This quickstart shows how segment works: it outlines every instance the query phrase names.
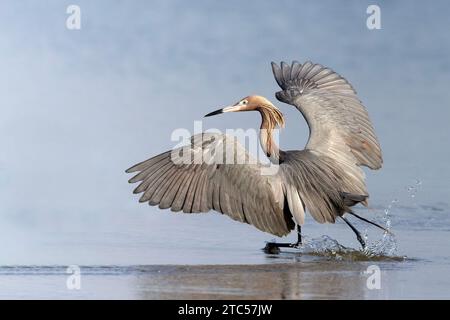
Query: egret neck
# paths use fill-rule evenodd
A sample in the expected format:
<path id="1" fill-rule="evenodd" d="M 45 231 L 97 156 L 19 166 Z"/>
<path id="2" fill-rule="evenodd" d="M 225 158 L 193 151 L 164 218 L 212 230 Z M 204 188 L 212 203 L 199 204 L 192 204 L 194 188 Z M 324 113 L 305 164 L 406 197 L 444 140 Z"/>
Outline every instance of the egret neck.
<path id="1" fill-rule="evenodd" d="M 284 127 L 284 118 L 281 112 L 277 108 L 267 101 L 266 103 L 259 105 L 257 109 L 260 113 L 262 118 L 262 122 L 260 128 L 260 142 L 261 146 L 265 153 L 272 163 L 277 164 L 283 162 L 283 151 L 279 149 L 279 148 L 274 139 L 273 134 L 273 130 L 277 127 Z"/>

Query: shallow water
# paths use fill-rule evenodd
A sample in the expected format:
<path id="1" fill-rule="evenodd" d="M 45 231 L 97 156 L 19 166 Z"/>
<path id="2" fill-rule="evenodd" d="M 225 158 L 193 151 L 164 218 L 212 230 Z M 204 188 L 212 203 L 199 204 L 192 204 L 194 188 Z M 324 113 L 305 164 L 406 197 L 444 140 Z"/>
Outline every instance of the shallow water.
<path id="1" fill-rule="evenodd" d="M 58 266 L 41 267 L 37 266 L 1 268 L 0 272 L 2 283 L 1 298 L 13 299 L 17 298 L 62 299 L 72 298 L 127 299 L 196 299 L 200 298 L 267 299 L 347 298 L 356 299 L 367 297 L 372 298 L 387 298 L 386 293 L 372 292 L 364 288 L 366 280 L 363 273 L 366 268 L 366 263 L 335 263 L 331 261 L 323 261 L 319 263 L 312 261 L 302 261 L 302 263 L 288 263 L 277 260 L 268 260 L 266 264 L 246 265 L 162 266 L 158 265 L 146 266 L 82 266 L 81 290 L 68 290 L 65 283 L 67 276 L 65 272 L 66 268 Z M 14 290 L 19 287 L 28 288 L 27 292 Z M 384 271 L 385 281 L 389 281 L 390 277 Z M 393 267 L 386 263 L 384 267 Z"/>
<path id="2" fill-rule="evenodd" d="M 450 231 L 444 224 L 448 219 L 448 211 L 443 207 L 423 208 L 396 207 L 392 209 L 389 219 L 396 238 L 383 238 L 383 233 L 371 227 L 368 231 L 368 242 L 371 253 L 361 251 L 351 231 L 342 223 L 327 227 L 327 235 L 314 235 L 323 232 L 323 227 L 310 221 L 305 226 L 304 246 L 299 249 L 287 249 L 278 254 L 265 254 L 261 249 L 270 238 L 220 216 L 197 216 L 197 229 L 202 230 L 208 226 L 224 224 L 235 237 L 246 232 L 248 241 L 243 242 L 233 236 L 204 233 L 196 238 L 176 227 L 169 234 L 178 233 L 176 242 L 168 240 L 169 235 L 162 233 L 126 239 L 119 233 L 100 234 L 94 243 L 88 237 L 93 235 L 86 232 L 84 242 L 76 241 L 56 244 L 47 239 L 46 246 L 47 265 L 12 265 L 0 267 L 0 298 L 77 299 L 198 299 L 202 298 L 225 299 L 363 299 L 450 298 L 450 265 L 448 242 Z M 78 264 L 81 272 L 81 288 L 77 290 L 68 290 L 66 283 L 69 276 L 66 272 L 67 266 L 75 261 L 90 262 L 90 264 Z M 380 289 L 368 289 L 367 280 L 374 265 L 380 270 Z M 428 221 L 425 227 L 409 223 L 408 215 L 419 214 Z M 123 264 L 112 264 L 107 261 L 117 260 L 118 255 L 122 257 Z M 384 214 L 373 215 L 381 223 Z M 122 244 L 112 250 L 111 245 L 118 242 Z M 393 241 L 397 249 L 395 253 L 391 252 Z M 365 226 L 355 221 L 356 225 L 362 230 Z M 77 246 L 83 248 L 83 253 L 76 251 Z M 63 266 L 56 261 L 67 261 Z M 361 215 L 368 214 L 362 209 Z"/>

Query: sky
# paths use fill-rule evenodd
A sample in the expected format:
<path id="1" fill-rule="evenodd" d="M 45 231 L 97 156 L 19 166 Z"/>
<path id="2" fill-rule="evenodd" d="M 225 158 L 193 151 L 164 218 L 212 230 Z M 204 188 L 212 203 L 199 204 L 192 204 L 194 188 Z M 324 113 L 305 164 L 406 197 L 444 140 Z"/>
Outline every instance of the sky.
<path id="1" fill-rule="evenodd" d="M 49 243 L 62 252 L 68 237 L 75 245 L 85 237 L 82 247 L 100 241 L 109 241 L 119 233 L 128 236 L 153 232 L 170 233 L 171 225 L 182 223 L 188 229 L 206 221 L 240 234 L 247 226 L 235 227 L 235 222 L 218 216 L 204 218 L 162 214 L 155 208 L 138 204 L 124 170 L 134 164 L 171 148 L 170 134 L 177 128 L 193 129 L 193 123 L 207 113 L 251 94 L 260 94 L 272 100 L 285 113 L 287 124 L 280 137 L 281 149 L 302 149 L 308 139 L 307 125 L 296 109 L 275 100 L 274 93 L 279 90 L 270 70 L 270 61 L 310 60 L 333 68 L 352 83 L 369 112 L 383 149 L 384 167 L 378 172 L 366 171 L 372 206 L 381 207 L 401 196 L 419 179 L 421 204 L 448 208 L 450 192 L 448 162 L 449 119 L 450 41 L 448 12 L 450 5 L 447 1 L 434 1 L 426 5 L 413 1 L 345 1 L 274 1 L 158 1 L 23 1 L 1 0 L 0 5 L 0 200 L 0 240 L 7 244 L 1 263 L 25 263 L 56 260 L 42 258 Z M 209 118 L 203 124 L 204 128 L 258 128 L 260 119 L 253 112 Z M 369 30 L 366 26 L 366 6 L 375 3 L 381 7 L 381 30 Z M 81 9 L 81 30 L 66 29 L 67 7 L 76 3 Z M 96 235 L 113 234 L 97 240 Z"/>

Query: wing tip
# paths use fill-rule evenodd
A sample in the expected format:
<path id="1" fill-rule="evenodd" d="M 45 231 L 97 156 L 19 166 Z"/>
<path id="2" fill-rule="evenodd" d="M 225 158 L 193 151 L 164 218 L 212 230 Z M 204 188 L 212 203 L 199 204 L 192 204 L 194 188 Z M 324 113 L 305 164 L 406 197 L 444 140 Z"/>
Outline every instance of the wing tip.
<path id="1" fill-rule="evenodd" d="M 312 62 L 311 60 L 306 60 L 303 64 L 296 60 L 292 60 L 292 62 L 289 66 L 285 61 L 281 61 L 279 65 L 272 61 L 271 64 L 273 73 L 277 83 L 284 90 L 291 86 L 301 86 L 303 89 L 314 88 L 318 85 L 322 88 L 329 87 L 333 87 L 333 90 L 340 89 L 351 89 L 356 95 L 356 91 L 350 83 L 342 76 L 331 68 L 325 66 L 321 64 Z M 338 79 L 341 79 L 345 81 L 340 85 L 340 88 L 336 88 L 336 84 L 333 83 Z M 331 75 L 335 75 L 335 78 L 326 78 Z"/>
<path id="2" fill-rule="evenodd" d="M 137 177 L 133 177 L 129 179 L 128 182 L 128 183 L 132 184 L 137 182 L 139 180 L 134 179 Z"/>
<path id="3" fill-rule="evenodd" d="M 276 63 L 272 61 L 271 64 L 273 74 L 278 85 L 282 88 L 283 88 L 283 84 L 282 69 Z"/>

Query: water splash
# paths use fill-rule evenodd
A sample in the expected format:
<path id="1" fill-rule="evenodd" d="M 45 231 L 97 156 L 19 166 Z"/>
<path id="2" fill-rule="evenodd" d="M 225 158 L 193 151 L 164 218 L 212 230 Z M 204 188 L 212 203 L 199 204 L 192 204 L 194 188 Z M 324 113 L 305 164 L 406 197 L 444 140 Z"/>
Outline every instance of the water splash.
<path id="1" fill-rule="evenodd" d="M 393 208 L 399 203 L 399 199 L 393 199 L 389 204 L 384 210 L 382 221 L 384 226 L 389 232 L 384 232 L 382 238 L 375 241 L 371 243 L 368 236 L 368 229 L 365 229 L 364 237 L 367 244 L 366 248 L 362 251 L 369 257 L 382 256 L 394 256 L 397 251 L 397 242 L 394 233 L 391 232 L 392 227 L 391 218 L 390 214 Z"/>
<path id="2" fill-rule="evenodd" d="M 420 180 L 416 179 L 414 182 L 414 184 L 407 187 L 407 191 L 410 197 L 410 198 L 414 199 L 415 198 L 418 191 L 422 183 Z"/>
<path id="3" fill-rule="evenodd" d="M 296 249 L 296 253 L 333 258 L 339 260 L 357 260 L 361 261 L 372 260 L 389 260 L 402 261 L 407 258 L 404 256 L 397 256 L 398 247 L 395 235 L 392 231 L 391 215 L 393 210 L 402 202 L 398 198 L 394 198 L 383 210 L 368 209 L 376 214 L 382 214 L 382 224 L 388 231 L 383 233 L 382 237 L 371 242 L 368 233 L 368 228 L 364 229 L 363 237 L 366 243 L 366 248 L 362 250 L 346 247 L 341 244 L 336 240 L 328 236 L 324 235 L 318 238 L 309 238 L 303 235 L 303 245 Z M 403 202 L 409 202 L 416 197 L 418 191 L 422 183 L 420 180 L 416 179 L 413 184 L 406 187 L 407 194 L 408 198 Z"/>
<path id="4" fill-rule="evenodd" d="M 348 247 L 341 244 L 336 240 L 324 234 L 323 236 L 316 238 L 303 237 L 303 245 L 292 252 L 296 255 L 305 255 L 316 256 L 341 261 L 373 261 L 390 260 L 401 261 L 405 259 L 405 257 L 394 256 L 395 250 L 392 249 L 392 241 L 395 245 L 396 241 L 388 236 L 386 238 L 379 241 L 381 243 L 376 243 L 367 250 L 361 250 Z"/>
<path id="5" fill-rule="evenodd" d="M 310 238 L 306 236 L 302 236 L 303 244 L 294 250 L 296 254 L 318 256 L 339 260 L 362 261 L 369 261 L 392 260 L 401 261 L 405 259 L 405 257 L 396 256 L 397 248 L 397 242 L 394 234 L 390 232 L 384 232 L 382 238 L 370 243 L 368 235 L 368 229 L 365 229 L 364 237 L 367 245 L 363 250 L 344 246 L 334 239 L 326 235 L 316 238 Z M 391 226 L 390 221 L 389 211 L 396 202 L 398 201 L 394 199 L 385 211 L 384 220 L 386 229 L 389 231 Z"/>
<path id="6" fill-rule="evenodd" d="M 366 243 L 369 243 L 365 249 L 364 248 L 364 252 L 368 257 L 381 256 L 379 255 L 391 256 L 395 256 L 398 250 L 397 241 L 395 235 L 391 231 L 392 227 L 391 220 L 391 214 L 394 208 L 399 205 L 400 201 L 398 198 L 394 198 L 388 205 L 384 210 L 384 214 L 382 220 L 385 227 L 389 232 L 385 232 L 382 237 L 382 238 L 370 244 L 368 240 L 367 228 L 365 231 L 364 236 Z M 419 189 L 422 184 L 421 180 L 416 179 L 413 184 L 406 187 L 407 194 L 409 198 L 407 201 L 410 199 L 415 199 Z"/>
<path id="7" fill-rule="evenodd" d="M 309 239 L 308 237 L 303 237 L 303 245 L 299 249 L 304 253 L 308 254 L 329 255 L 338 256 L 342 253 L 347 253 L 350 249 L 342 245 L 336 240 L 328 236 L 324 235 L 322 237 Z"/>
<path id="8" fill-rule="evenodd" d="M 385 232 L 382 237 L 382 238 L 372 243 L 369 243 L 363 251 L 365 255 L 369 257 L 382 256 L 395 256 L 397 249 L 397 242 L 394 234 Z"/>
<path id="9" fill-rule="evenodd" d="M 395 236 L 391 231 L 392 226 L 391 221 L 390 213 L 395 206 L 399 203 L 399 199 L 393 199 L 388 206 L 384 210 L 383 223 L 385 227 L 389 232 L 384 232 L 382 238 L 372 243 L 366 242 L 370 244 L 364 249 L 365 254 L 369 256 L 384 255 L 393 256 L 397 251 L 397 242 Z"/>

